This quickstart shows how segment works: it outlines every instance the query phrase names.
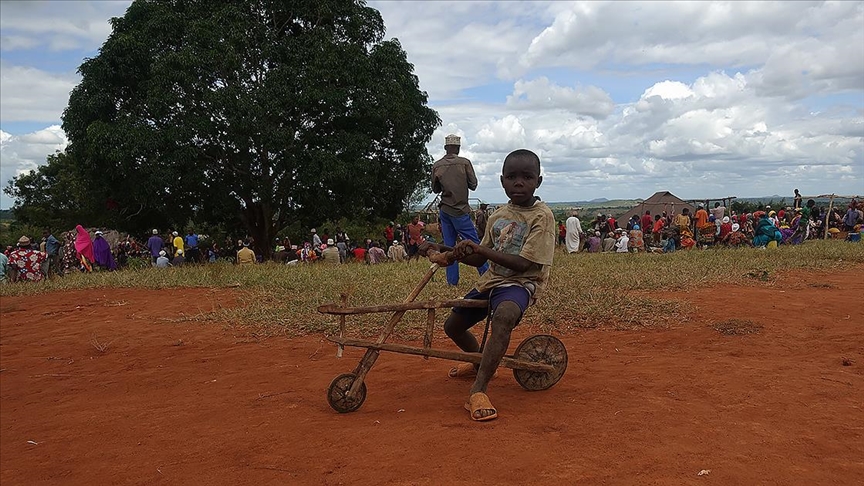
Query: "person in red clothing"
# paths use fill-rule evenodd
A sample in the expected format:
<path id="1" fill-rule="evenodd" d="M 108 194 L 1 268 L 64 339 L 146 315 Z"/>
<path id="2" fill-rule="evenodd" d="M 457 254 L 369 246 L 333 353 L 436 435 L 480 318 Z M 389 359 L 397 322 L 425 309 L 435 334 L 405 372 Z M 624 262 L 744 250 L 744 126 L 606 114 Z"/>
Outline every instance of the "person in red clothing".
<path id="1" fill-rule="evenodd" d="M 361 246 L 356 246 L 351 250 L 356 260 L 361 263 L 366 263 L 366 258 L 367 250 Z"/>
<path id="2" fill-rule="evenodd" d="M 607 220 L 609 227 L 609 231 L 613 233 L 615 229 L 618 228 L 617 223 L 614 217 L 610 216 L 607 219 Z"/>
<path id="3" fill-rule="evenodd" d="M 720 227 L 719 240 L 722 241 L 726 240 L 727 235 L 729 235 L 732 231 L 732 225 L 729 216 L 724 216 L 721 223 Z"/>
<path id="4" fill-rule="evenodd" d="M 387 227 L 384 230 L 385 245 L 389 245 L 394 239 L 394 223 L 392 220 Z"/>
<path id="5" fill-rule="evenodd" d="M 560 221 L 558 223 L 558 245 L 564 245 L 566 240 L 566 227 L 564 223 Z"/>
<path id="6" fill-rule="evenodd" d="M 18 241 L 17 247 L 13 250 L 9 251 L 8 258 L 8 264 L 10 276 L 11 281 L 26 281 L 37 282 L 43 280 L 44 276 L 42 270 L 43 264 L 47 258 L 46 254 L 31 248 L 31 240 L 26 236 L 22 236 Z"/>
<path id="7" fill-rule="evenodd" d="M 407 247 L 408 260 L 415 258 L 419 259 L 418 247 L 425 241 L 422 236 L 423 229 L 423 225 L 420 221 L 419 215 L 415 215 L 413 218 L 411 223 L 407 225 L 407 235 L 408 249 Z"/>
<path id="8" fill-rule="evenodd" d="M 646 238 L 652 233 L 652 229 L 653 221 L 650 210 L 646 210 L 644 215 L 642 217 L 640 223 L 640 227 L 642 231 Z"/>
<path id="9" fill-rule="evenodd" d="M 653 225 L 652 231 L 653 241 L 655 246 L 660 246 L 662 232 L 665 226 L 665 218 L 663 218 L 659 215 L 655 215 L 655 219 Z"/>

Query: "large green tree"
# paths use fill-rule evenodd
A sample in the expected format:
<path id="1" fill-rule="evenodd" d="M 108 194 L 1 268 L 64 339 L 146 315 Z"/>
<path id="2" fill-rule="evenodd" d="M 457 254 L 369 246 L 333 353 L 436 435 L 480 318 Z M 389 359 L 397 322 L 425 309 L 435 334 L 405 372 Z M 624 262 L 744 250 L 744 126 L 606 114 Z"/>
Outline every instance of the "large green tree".
<path id="1" fill-rule="evenodd" d="M 106 210 L 106 206 L 98 203 L 92 196 L 85 181 L 79 177 L 73 159 L 61 151 L 47 157 L 47 163 L 32 171 L 13 177 L 4 189 L 5 193 L 15 200 L 13 211 L 17 221 L 24 224 L 64 231 L 70 229 L 78 222 L 89 225 L 104 225 L 110 223 L 104 219 L 117 214 Z"/>
<path id="2" fill-rule="evenodd" d="M 404 201 L 426 182 L 431 159 L 424 146 L 439 123 L 398 40 L 383 40 L 385 29 L 379 12 L 360 1 L 328 0 L 262 0 L 215 2 L 207 0 L 135 0 L 122 18 L 112 19 L 113 31 L 96 56 L 81 64 L 82 81 L 72 92 L 62 123 L 69 139 L 67 152 L 99 198 L 115 202 L 120 211 L 145 205 L 144 211 L 170 211 L 173 221 L 192 217 L 218 221 L 239 218 L 264 252 L 275 234 L 288 224 L 299 222 L 307 226 L 348 215 L 392 217 L 400 212 Z"/>

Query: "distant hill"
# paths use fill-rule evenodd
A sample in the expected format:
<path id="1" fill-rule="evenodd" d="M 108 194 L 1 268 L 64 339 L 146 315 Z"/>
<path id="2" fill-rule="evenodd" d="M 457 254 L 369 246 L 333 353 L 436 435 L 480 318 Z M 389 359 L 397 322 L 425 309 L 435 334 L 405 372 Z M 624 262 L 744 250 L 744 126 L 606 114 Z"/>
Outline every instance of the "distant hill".
<path id="1" fill-rule="evenodd" d="M 13 211 L 10 209 L 0 209 L 0 221 L 10 221 L 15 219 Z"/>
<path id="2" fill-rule="evenodd" d="M 604 198 L 596 198 L 586 202 L 593 203 L 604 203 L 609 201 L 608 199 Z"/>
<path id="3" fill-rule="evenodd" d="M 641 199 L 625 199 L 613 200 L 601 199 L 603 200 L 585 201 L 559 202 L 546 202 L 552 208 L 567 208 L 580 207 L 584 209 L 597 208 L 629 208 L 641 202 Z"/>

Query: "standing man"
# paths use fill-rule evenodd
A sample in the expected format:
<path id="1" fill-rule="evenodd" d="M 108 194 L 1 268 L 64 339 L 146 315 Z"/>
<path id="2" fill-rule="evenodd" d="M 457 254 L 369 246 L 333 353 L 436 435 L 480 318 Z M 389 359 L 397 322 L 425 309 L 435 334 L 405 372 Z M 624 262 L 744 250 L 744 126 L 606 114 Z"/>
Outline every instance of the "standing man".
<path id="1" fill-rule="evenodd" d="M 317 248 L 320 249 L 322 242 L 321 237 L 317 234 L 317 230 L 314 228 L 310 229 L 312 244 L 313 248 Z"/>
<path id="2" fill-rule="evenodd" d="M 60 257 L 60 250 L 61 244 L 48 229 L 43 231 L 43 236 L 45 239 L 45 253 L 47 254 L 48 266 L 47 277 L 56 274 L 62 276 L 63 272 L 62 271 Z"/>
<path id="3" fill-rule="evenodd" d="M 162 238 L 158 236 L 158 230 L 153 228 L 152 232 L 152 236 L 147 240 L 146 246 L 150 252 L 152 259 L 152 264 L 155 266 L 162 250 L 164 246 L 164 242 Z"/>
<path id="4" fill-rule="evenodd" d="M 651 235 L 652 229 L 653 221 L 650 210 L 646 210 L 644 215 L 642 217 L 640 223 L 640 228 L 643 233 L 646 237 Z"/>
<path id="5" fill-rule="evenodd" d="M 395 231 L 394 224 L 395 224 L 392 220 L 385 229 L 383 233 L 384 237 L 384 245 L 385 247 L 391 243 L 394 239 Z"/>
<path id="6" fill-rule="evenodd" d="M 794 209 L 797 209 L 802 208 L 802 197 L 800 194 L 799 189 L 795 188 L 794 191 L 794 195 L 793 199 L 794 205 Z"/>
<path id="7" fill-rule="evenodd" d="M 480 240 L 470 216 L 471 211 L 468 202 L 468 190 L 475 190 L 477 186 L 477 180 L 471 161 L 459 156 L 461 141 L 460 137 L 452 134 L 445 137 L 445 156 L 434 163 L 432 171 L 432 188 L 434 193 L 440 193 L 439 219 L 444 245 L 453 248 L 456 244 L 457 235 L 466 240 L 479 244 Z M 454 286 L 458 284 L 459 276 L 458 261 L 446 267 L 446 279 L 448 284 Z M 483 275 L 488 268 L 488 263 L 484 263 L 478 270 L 479 274 Z"/>
<path id="8" fill-rule="evenodd" d="M 583 233 L 581 225 L 581 222 L 578 217 L 578 211 L 574 210 L 566 221 L 565 225 L 566 227 L 566 244 L 565 249 L 568 254 L 578 252 L 580 248 L 580 243 Z"/>
<path id="9" fill-rule="evenodd" d="M 704 209 L 704 205 L 702 203 L 698 203 L 698 208 L 694 216 L 695 226 L 697 231 L 704 226 L 708 224 L 709 218 L 708 212 Z"/>
<path id="10" fill-rule="evenodd" d="M 188 263 L 189 262 L 198 263 L 200 260 L 200 255 L 198 247 L 199 245 L 199 236 L 190 228 L 184 242 L 186 247 L 185 258 Z"/>
<path id="11" fill-rule="evenodd" d="M 178 231 L 173 231 L 172 234 L 173 237 L 172 244 L 174 248 L 174 254 L 175 258 L 178 254 L 183 254 L 185 249 L 184 246 L 184 241 L 182 237 L 180 237 Z"/>
<path id="12" fill-rule="evenodd" d="M 711 209 L 711 214 L 715 219 L 716 232 L 720 233 L 719 232 L 719 228 L 725 215 L 726 207 L 722 206 L 720 202 L 715 202 L 714 208 Z"/>
<path id="13" fill-rule="evenodd" d="M 423 227 L 420 223 L 420 219 L 418 215 L 415 215 L 412 220 L 406 227 L 406 238 L 408 245 L 407 251 L 408 261 L 415 256 L 418 260 L 420 256 L 418 252 L 419 245 L 425 241 L 422 236 Z"/>

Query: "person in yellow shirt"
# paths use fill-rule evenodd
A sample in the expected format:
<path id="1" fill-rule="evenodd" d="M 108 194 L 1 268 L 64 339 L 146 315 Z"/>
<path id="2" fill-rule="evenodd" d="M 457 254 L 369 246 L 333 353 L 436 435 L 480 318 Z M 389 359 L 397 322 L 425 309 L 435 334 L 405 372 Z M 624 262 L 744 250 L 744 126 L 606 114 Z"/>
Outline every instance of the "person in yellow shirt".
<path id="1" fill-rule="evenodd" d="M 693 234 L 690 228 L 691 221 L 689 215 L 689 208 L 683 208 L 681 213 L 675 216 L 674 223 L 679 229 L 679 233 L 682 235 L 686 235 L 692 238 Z"/>
<path id="2" fill-rule="evenodd" d="M 249 247 L 249 242 L 244 240 L 243 247 L 237 253 L 237 265 L 244 265 L 253 264 L 257 263 L 256 256 L 254 252 Z"/>
<path id="3" fill-rule="evenodd" d="M 179 249 L 181 254 L 185 252 L 184 241 L 182 237 L 180 237 L 177 231 L 172 232 L 173 237 L 172 244 L 174 248 L 174 253 L 176 257 Z"/>

